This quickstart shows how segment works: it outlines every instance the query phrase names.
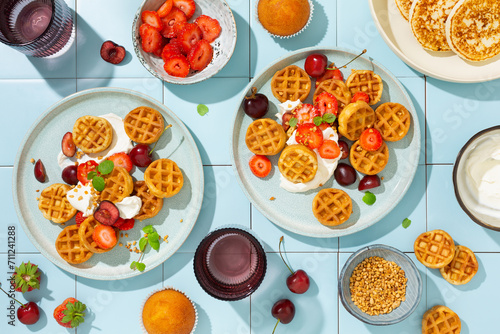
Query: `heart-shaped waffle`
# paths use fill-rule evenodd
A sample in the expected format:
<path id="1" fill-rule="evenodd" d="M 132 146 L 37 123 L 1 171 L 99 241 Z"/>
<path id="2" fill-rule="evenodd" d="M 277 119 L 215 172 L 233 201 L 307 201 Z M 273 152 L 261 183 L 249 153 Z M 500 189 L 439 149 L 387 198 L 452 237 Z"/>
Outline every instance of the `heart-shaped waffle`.
<path id="1" fill-rule="evenodd" d="M 439 269 L 444 279 L 450 283 L 456 285 L 461 285 L 466 283 L 470 281 L 478 271 L 478 262 L 476 258 L 474 253 L 468 248 L 459 244 L 458 246 L 455 246 L 455 251 L 453 259 L 451 262 L 442 268 Z"/>
<path id="2" fill-rule="evenodd" d="M 113 247 L 108 249 L 104 249 L 97 245 L 92 236 L 94 231 L 97 226 L 101 225 L 93 216 L 89 216 L 81 223 L 79 227 L 78 234 L 83 246 L 84 246 L 93 253 L 104 253 L 112 249 Z"/>
<path id="3" fill-rule="evenodd" d="M 375 151 L 368 151 L 362 148 L 358 140 L 352 144 L 350 151 L 349 158 L 352 166 L 358 171 L 364 174 L 369 175 L 374 175 L 380 173 L 384 169 L 388 162 L 389 158 L 389 152 L 387 144 L 383 142 L 381 147 Z"/>
<path id="4" fill-rule="evenodd" d="M 180 191 L 183 185 L 183 175 L 180 169 L 175 162 L 169 159 L 157 159 L 149 165 L 144 174 L 144 178 L 147 186 L 152 194 L 158 197 L 163 198 L 172 197 Z"/>
<path id="5" fill-rule="evenodd" d="M 278 162 L 278 166 L 281 173 L 285 178 L 294 183 L 305 183 L 311 181 L 316 174 L 318 167 L 318 163 L 316 153 L 312 150 L 305 146 L 300 144 L 296 144 L 294 145 L 290 145 L 283 149 Z"/>
<path id="6" fill-rule="evenodd" d="M 381 134 L 382 138 L 386 141 L 394 142 L 399 140 L 406 136 L 411 124 L 411 117 L 409 111 L 402 105 L 398 103 L 387 102 L 382 104 L 375 110 L 376 118 L 374 126 Z"/>
<path id="7" fill-rule="evenodd" d="M 367 103 L 363 101 L 356 101 L 356 102 L 348 104 L 344 109 L 339 115 L 338 120 L 338 130 L 340 134 L 344 136 L 348 139 L 354 141 L 359 139 L 361 134 L 365 129 L 373 127 L 376 119 L 375 113 L 371 107 Z"/>
<path id="8" fill-rule="evenodd" d="M 83 116 L 77 119 L 73 127 L 72 137 L 75 145 L 85 153 L 97 153 L 105 150 L 111 144 L 113 136 L 113 131 L 111 125 L 106 119 L 99 117 L 86 115 L 88 116 Z"/>
<path id="9" fill-rule="evenodd" d="M 125 168 L 117 166 L 115 166 L 110 174 L 104 175 L 105 182 L 105 186 L 104 190 L 100 193 L 100 200 L 102 201 L 106 200 L 114 203 L 118 203 L 131 194 L 133 190 L 133 179 Z"/>
<path id="10" fill-rule="evenodd" d="M 73 217 L 77 212 L 77 211 L 69 202 L 66 197 L 67 193 L 71 188 L 65 184 L 55 183 L 46 188 L 41 192 L 38 204 L 40 210 L 45 218 L 59 224 L 67 221 Z"/>
<path id="11" fill-rule="evenodd" d="M 311 80 L 308 74 L 304 70 L 299 67 L 294 65 L 290 65 L 281 70 L 276 72 L 272 78 L 271 83 L 272 94 L 282 103 L 288 100 L 293 101 L 300 100 L 303 102 L 307 97 L 311 89 Z"/>
<path id="12" fill-rule="evenodd" d="M 345 83 L 341 80 L 335 79 L 328 79 L 321 82 L 316 89 L 313 96 L 313 101 L 316 101 L 316 99 L 321 93 L 326 92 L 330 93 L 330 94 L 334 95 L 337 100 L 338 104 L 338 112 L 342 111 L 351 101 L 352 96 L 348 88 Z"/>
<path id="13" fill-rule="evenodd" d="M 93 253 L 83 245 L 80 238 L 78 234 L 79 227 L 76 225 L 71 225 L 64 228 L 60 233 L 57 238 L 55 243 L 55 247 L 59 255 L 67 262 L 73 264 L 77 264 L 82 263 L 86 261 L 92 257 Z"/>
<path id="14" fill-rule="evenodd" d="M 370 70 L 352 70 L 351 74 L 346 81 L 346 85 L 349 89 L 350 93 L 353 95 L 358 92 L 363 92 L 369 95 L 369 99 L 368 105 L 373 105 L 379 102 L 381 98 L 383 90 L 383 85 L 381 77 L 377 74 Z"/>
<path id="15" fill-rule="evenodd" d="M 321 224 L 328 226 L 334 226 L 339 225 L 348 220 L 352 212 L 352 201 L 348 194 L 341 189 L 326 188 L 319 191 L 314 198 L 312 204 L 312 210 L 314 215 Z"/>
<path id="16" fill-rule="evenodd" d="M 422 334 L 459 334 L 461 331 L 461 323 L 460 319 L 456 313 L 447 307 L 440 305 L 436 305 L 424 313 L 422 321 Z"/>
<path id="17" fill-rule="evenodd" d="M 163 204 L 163 198 L 159 198 L 151 193 L 145 181 L 136 181 L 134 184 L 134 194 L 140 198 L 142 202 L 141 208 L 138 214 L 133 218 L 141 221 L 145 219 L 151 218 L 158 214 L 162 208 Z"/>
<path id="18" fill-rule="evenodd" d="M 258 155 L 274 155 L 279 153 L 285 146 L 287 138 L 286 134 L 282 126 L 272 119 L 266 118 L 258 119 L 252 122 L 248 127 L 245 138 L 246 145 L 251 152 Z"/>
<path id="19" fill-rule="evenodd" d="M 124 118 L 124 127 L 125 131 L 131 140 L 137 143 L 148 144 L 156 142 L 160 137 L 164 129 L 164 120 L 161 114 L 157 110 L 145 106 L 141 106 L 130 111 Z"/>
<path id="20" fill-rule="evenodd" d="M 455 251 L 455 245 L 453 240 L 449 234 L 442 230 L 433 230 L 431 231 L 425 232 L 418 236 L 414 243 L 414 250 L 416 258 L 426 267 L 435 269 L 438 268 L 442 268 L 451 262 L 453 259 Z"/>

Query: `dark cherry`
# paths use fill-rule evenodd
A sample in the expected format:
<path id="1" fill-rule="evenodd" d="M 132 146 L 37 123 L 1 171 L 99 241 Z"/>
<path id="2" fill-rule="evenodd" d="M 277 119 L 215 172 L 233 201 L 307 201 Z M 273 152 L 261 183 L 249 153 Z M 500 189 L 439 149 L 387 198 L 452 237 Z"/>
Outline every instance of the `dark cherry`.
<path id="1" fill-rule="evenodd" d="M 40 312 L 38 307 L 36 303 L 35 303 L 31 301 L 21 306 L 17 309 L 17 317 L 21 323 L 25 324 L 26 325 L 30 325 L 34 324 L 39 320 L 40 316 Z"/>
<path id="2" fill-rule="evenodd" d="M 45 182 L 46 178 L 46 173 L 45 168 L 43 164 L 40 159 L 35 163 L 34 172 L 35 178 L 40 182 L 42 183 Z"/>
<path id="3" fill-rule="evenodd" d="M 104 225 L 112 226 L 120 217 L 118 208 L 110 201 L 104 200 L 99 205 L 93 215 L 95 219 L 99 222 Z"/>
<path id="4" fill-rule="evenodd" d="M 67 132 L 63 137 L 61 144 L 62 151 L 64 155 L 68 157 L 72 157 L 75 155 L 76 151 L 76 146 L 74 143 L 71 132 Z"/>
<path id="5" fill-rule="evenodd" d="M 77 171 L 78 167 L 75 165 L 71 165 L 64 168 L 61 175 L 64 182 L 71 185 L 76 185 L 78 184 Z"/>
<path id="6" fill-rule="evenodd" d="M 293 116 L 291 111 L 286 111 L 282 116 L 282 126 L 285 132 L 290 128 L 289 122 L 290 120 Z"/>
<path id="7" fill-rule="evenodd" d="M 129 156 L 133 164 L 138 167 L 147 167 L 153 161 L 150 154 L 151 150 L 149 146 L 145 144 L 138 144 L 129 152 Z"/>
<path id="8" fill-rule="evenodd" d="M 293 320 L 295 313 L 295 307 L 293 303 L 288 299 L 281 299 L 274 304 L 271 311 L 273 317 L 274 317 L 278 320 L 275 327 L 273 331 L 273 334 L 279 322 L 280 323 L 287 324 L 291 322 Z"/>
<path id="9" fill-rule="evenodd" d="M 347 186 L 353 184 L 356 180 L 356 173 L 353 167 L 347 164 L 343 163 L 339 163 L 334 173 L 334 176 L 336 180 L 340 185 Z"/>
<path id="10" fill-rule="evenodd" d="M 122 62 L 124 58 L 125 58 L 126 52 L 123 46 L 118 45 L 112 41 L 108 40 L 103 43 L 100 50 L 100 54 L 102 59 L 112 64 L 118 64 Z"/>
<path id="11" fill-rule="evenodd" d="M 365 175 L 360 181 L 358 188 L 359 191 L 362 191 L 370 189 L 375 188 L 381 185 L 381 181 L 378 175 Z"/>
<path id="12" fill-rule="evenodd" d="M 349 155 L 349 149 L 348 144 L 344 141 L 339 139 L 338 144 L 341 150 L 341 159 L 346 159 Z"/>
<path id="13" fill-rule="evenodd" d="M 257 88 L 252 86 L 252 93 L 250 96 L 246 96 L 243 102 L 243 109 L 247 115 L 253 118 L 261 118 L 267 113 L 269 105 L 268 98 L 263 94 L 257 93 Z"/>
<path id="14" fill-rule="evenodd" d="M 328 60 L 326 56 L 322 54 L 310 54 L 306 59 L 304 67 L 305 70 L 311 77 L 316 78 L 320 77 L 325 74 L 328 63 Z"/>
<path id="15" fill-rule="evenodd" d="M 281 251 L 281 244 L 283 243 L 284 237 L 282 236 L 279 242 L 279 253 L 284 263 L 288 269 L 292 273 L 287 278 L 286 282 L 287 286 L 291 292 L 298 294 L 303 294 L 308 290 L 310 286 L 310 282 L 309 278 L 307 274 L 304 270 L 300 269 L 296 271 L 293 271 L 283 258 Z"/>

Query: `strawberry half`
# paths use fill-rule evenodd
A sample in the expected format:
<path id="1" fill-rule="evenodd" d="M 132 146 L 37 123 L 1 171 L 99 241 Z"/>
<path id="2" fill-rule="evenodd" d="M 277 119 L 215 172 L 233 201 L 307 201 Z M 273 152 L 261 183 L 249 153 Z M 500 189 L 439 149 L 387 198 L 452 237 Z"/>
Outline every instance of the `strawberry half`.
<path id="1" fill-rule="evenodd" d="M 332 79 L 336 79 L 344 81 L 344 78 L 342 72 L 338 69 L 331 69 L 329 70 L 328 68 L 334 68 L 336 64 L 332 63 L 327 67 L 327 69 L 325 73 L 320 77 L 316 79 L 315 87 L 318 87 L 321 82 L 325 80 Z"/>
<path id="2" fill-rule="evenodd" d="M 315 101 L 315 105 L 319 110 L 322 116 L 327 113 L 330 113 L 336 116 L 338 113 L 338 102 L 335 96 L 325 91 L 326 92 L 323 92 L 317 96 Z"/>
<path id="3" fill-rule="evenodd" d="M 145 27 L 140 26 L 140 36 L 142 41 L 141 44 L 144 51 L 147 52 L 154 53 L 157 49 L 162 48 L 163 38 L 159 31 L 153 27 L 147 24 L 142 24 L 147 26 Z"/>
<path id="4" fill-rule="evenodd" d="M 68 328 L 73 328 L 77 327 L 84 322 L 85 312 L 87 306 L 74 298 L 67 298 L 63 303 L 56 307 L 54 311 L 53 316 L 59 325 Z"/>
<path id="5" fill-rule="evenodd" d="M 12 278 L 12 282 L 15 286 L 15 291 L 21 292 L 23 293 L 31 291 L 35 289 L 40 289 L 40 285 L 41 273 L 38 268 L 38 266 L 29 262 L 27 263 L 22 262 L 20 266 L 15 268 L 15 272 Z"/>
<path id="6" fill-rule="evenodd" d="M 205 40 L 200 40 L 194 46 L 189 53 L 187 58 L 190 64 L 192 70 L 202 70 L 208 66 L 211 61 L 213 57 L 213 49 L 209 42 Z"/>
<path id="7" fill-rule="evenodd" d="M 168 15 L 172 9 L 173 5 L 173 0 L 166 0 L 160 7 L 157 11 L 158 14 L 160 18 L 162 18 Z"/>
<path id="8" fill-rule="evenodd" d="M 173 6 L 181 10 L 186 16 L 188 20 L 192 17 L 195 11 L 196 7 L 194 0 L 173 0 Z"/>
<path id="9" fill-rule="evenodd" d="M 119 218 L 115 223 L 113 226 L 117 228 L 122 231 L 129 230 L 133 228 L 135 224 L 135 219 L 131 218 L 129 219 Z"/>
<path id="10" fill-rule="evenodd" d="M 143 22 L 144 23 L 148 24 L 156 29 L 160 31 L 163 29 L 163 23 L 160 17 L 157 12 L 153 11 L 143 11 L 141 14 L 141 18 Z"/>
<path id="11" fill-rule="evenodd" d="M 161 34 L 166 38 L 173 38 L 177 36 L 177 34 L 174 30 L 175 25 L 178 23 L 183 23 L 187 22 L 187 20 L 186 16 L 180 9 L 173 7 L 171 11 L 164 17 L 162 18 L 163 26 L 164 24 L 162 31 L 161 29 Z"/>
<path id="12" fill-rule="evenodd" d="M 115 246 L 117 242 L 117 238 L 115 230 L 111 226 L 103 225 L 97 225 L 94 230 L 92 236 L 93 241 L 102 249 L 110 249 Z"/>
<path id="13" fill-rule="evenodd" d="M 198 41 L 202 39 L 202 32 L 200 28 L 196 24 L 192 23 L 187 23 L 182 31 L 178 34 L 178 38 L 181 43 L 183 51 L 188 55 L 190 51 Z"/>
<path id="14" fill-rule="evenodd" d="M 319 110 L 312 105 L 310 104 L 304 103 L 306 104 L 301 104 L 295 108 L 292 112 L 293 117 L 297 118 L 299 124 L 308 123 L 312 123 L 314 118 L 315 117 L 320 116 L 320 114 Z"/>
<path id="15" fill-rule="evenodd" d="M 86 218 L 87 217 L 83 217 L 83 212 L 79 211 L 78 211 L 75 217 L 75 221 L 77 226 L 81 226 L 80 225 Z"/>
<path id="16" fill-rule="evenodd" d="M 170 75 L 177 77 L 185 77 L 189 74 L 190 66 L 190 65 L 186 57 L 182 55 L 175 55 L 177 56 L 172 56 L 165 61 L 164 68 L 166 72 Z"/>
<path id="17" fill-rule="evenodd" d="M 272 165 L 268 157 L 261 155 L 255 155 L 250 158 L 249 165 L 250 169 L 254 175 L 261 178 L 265 177 L 270 173 L 272 166 Z"/>
<path id="18" fill-rule="evenodd" d="M 195 24 L 199 26 L 203 33 L 203 39 L 209 42 L 210 43 L 214 41 L 220 35 L 221 31 L 221 27 L 218 21 L 217 20 L 205 15 L 201 15 L 195 20 Z"/>

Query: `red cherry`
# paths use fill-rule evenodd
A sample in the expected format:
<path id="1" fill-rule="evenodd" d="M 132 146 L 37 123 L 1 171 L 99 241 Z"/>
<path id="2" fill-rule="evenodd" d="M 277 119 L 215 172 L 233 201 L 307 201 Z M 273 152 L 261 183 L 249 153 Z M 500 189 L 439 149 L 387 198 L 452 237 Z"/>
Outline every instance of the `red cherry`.
<path id="1" fill-rule="evenodd" d="M 309 278 L 307 274 L 304 270 L 300 269 L 288 277 L 286 281 L 287 285 L 287 286 L 291 292 L 298 294 L 302 294 L 306 292 L 309 288 L 310 286 L 310 282 Z"/>
<path id="2" fill-rule="evenodd" d="M 274 304 L 271 311 L 273 317 L 274 317 L 278 320 L 276 324 L 272 333 L 274 333 L 275 330 L 279 322 L 280 323 L 287 324 L 291 322 L 293 320 L 295 313 L 295 307 L 293 303 L 289 300 L 287 299 L 281 299 Z"/>
<path id="3" fill-rule="evenodd" d="M 322 54 L 310 54 L 306 59 L 304 67 L 305 71 L 313 78 L 317 78 L 321 76 L 326 72 L 326 68 L 328 64 L 328 60 L 326 56 Z"/>
<path id="4" fill-rule="evenodd" d="M 39 308 L 38 308 L 37 304 L 31 301 L 21 306 L 17 309 L 17 317 L 21 323 L 25 324 L 26 325 L 30 325 L 34 324 L 39 320 L 40 316 Z"/>
<path id="5" fill-rule="evenodd" d="M 153 161 L 150 154 L 151 150 L 149 146 L 145 144 L 138 144 L 130 151 L 129 156 L 133 164 L 138 167 L 147 167 Z"/>
<path id="6" fill-rule="evenodd" d="M 46 173 L 45 168 L 43 164 L 40 159 L 36 161 L 34 169 L 34 173 L 35 177 L 38 181 L 42 183 L 45 182 L 46 178 Z"/>

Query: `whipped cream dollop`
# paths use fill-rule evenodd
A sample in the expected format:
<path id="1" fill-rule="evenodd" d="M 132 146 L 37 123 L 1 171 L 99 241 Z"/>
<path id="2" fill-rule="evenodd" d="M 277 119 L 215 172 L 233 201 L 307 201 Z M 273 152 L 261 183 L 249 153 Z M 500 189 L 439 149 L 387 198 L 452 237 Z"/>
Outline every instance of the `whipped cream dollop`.
<path id="1" fill-rule="evenodd" d="M 119 211 L 120 215 L 121 218 L 128 219 L 135 217 L 139 212 L 141 208 L 142 204 L 142 200 L 137 196 L 130 196 L 125 198 L 120 202 L 115 203 L 115 204 Z"/>
<path id="2" fill-rule="evenodd" d="M 282 116 L 285 112 L 290 111 L 291 111 L 301 104 L 301 101 L 299 100 L 294 101 L 288 100 L 278 105 L 279 109 L 279 113 L 276 114 L 276 116 L 281 122 L 282 120 Z"/>
<path id="3" fill-rule="evenodd" d="M 74 188 L 67 192 L 66 198 L 73 207 L 77 210 L 83 212 L 83 217 L 87 217 L 93 214 L 96 207 L 96 203 L 95 192 L 92 187 L 90 182 L 85 185 L 79 182 Z"/>

